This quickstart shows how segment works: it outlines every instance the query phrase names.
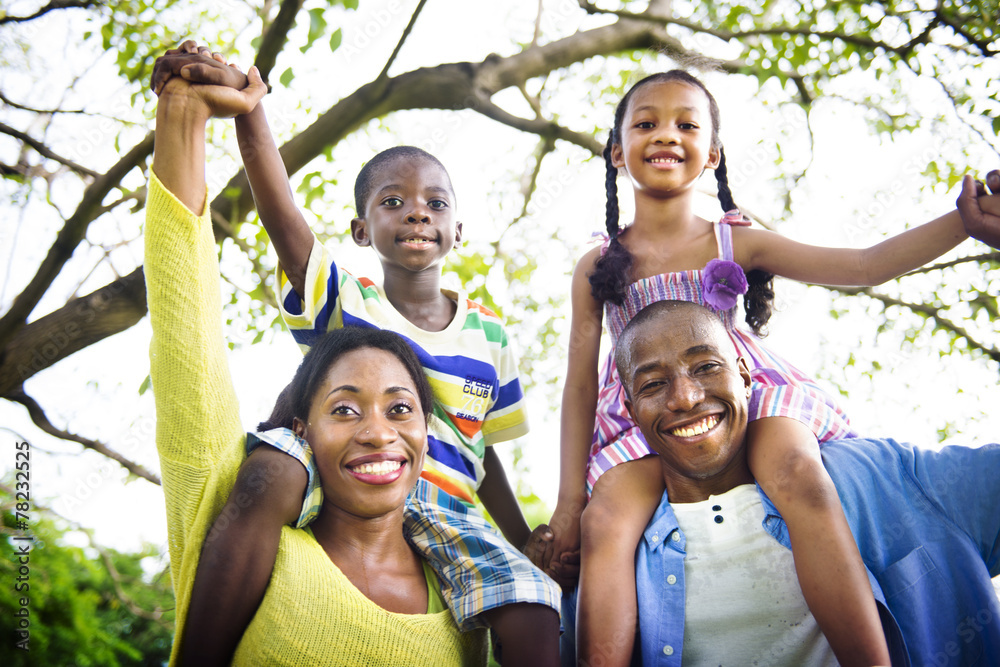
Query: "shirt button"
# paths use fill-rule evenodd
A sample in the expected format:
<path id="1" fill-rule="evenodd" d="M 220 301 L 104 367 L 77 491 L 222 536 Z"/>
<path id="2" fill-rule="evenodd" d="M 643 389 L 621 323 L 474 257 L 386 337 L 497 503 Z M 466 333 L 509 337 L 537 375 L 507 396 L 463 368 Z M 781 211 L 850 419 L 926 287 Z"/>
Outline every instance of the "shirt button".
<path id="1" fill-rule="evenodd" d="M 671 534 L 671 540 L 675 542 L 679 541 L 680 539 L 680 534 L 676 531 Z"/>
<path id="2" fill-rule="evenodd" d="M 651 541 L 655 544 L 656 543 L 659 541 L 659 537 L 658 534 L 654 534 L 652 537 Z"/>
<path id="3" fill-rule="evenodd" d="M 663 653 L 668 656 L 670 656 L 673 654 L 674 650 L 672 646 L 667 645 L 663 647 Z"/>
<path id="4" fill-rule="evenodd" d="M 675 584 L 677 580 L 676 576 L 671 574 L 667 578 L 667 583 L 671 585 Z"/>

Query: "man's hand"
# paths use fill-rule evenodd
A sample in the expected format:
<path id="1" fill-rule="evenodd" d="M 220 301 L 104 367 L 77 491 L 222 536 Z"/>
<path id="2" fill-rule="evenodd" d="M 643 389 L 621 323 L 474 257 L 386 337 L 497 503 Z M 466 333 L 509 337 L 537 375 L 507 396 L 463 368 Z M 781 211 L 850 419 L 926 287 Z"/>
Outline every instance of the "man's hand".
<path id="1" fill-rule="evenodd" d="M 962 191 L 956 202 L 967 234 L 995 248 L 1000 249 L 1000 178 L 1000 170 L 994 170 L 987 174 L 986 183 L 977 181 L 970 175 L 964 176 Z"/>

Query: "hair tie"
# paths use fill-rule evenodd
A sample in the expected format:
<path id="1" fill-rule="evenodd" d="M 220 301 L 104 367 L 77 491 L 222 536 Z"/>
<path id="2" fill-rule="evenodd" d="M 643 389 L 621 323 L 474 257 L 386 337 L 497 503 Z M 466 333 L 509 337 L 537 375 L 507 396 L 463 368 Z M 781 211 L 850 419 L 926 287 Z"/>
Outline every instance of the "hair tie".
<path id="1" fill-rule="evenodd" d="M 745 218 L 739 209 L 733 209 L 726 212 L 723 216 L 720 222 L 724 224 L 728 224 L 734 226 L 751 226 L 751 221 Z"/>

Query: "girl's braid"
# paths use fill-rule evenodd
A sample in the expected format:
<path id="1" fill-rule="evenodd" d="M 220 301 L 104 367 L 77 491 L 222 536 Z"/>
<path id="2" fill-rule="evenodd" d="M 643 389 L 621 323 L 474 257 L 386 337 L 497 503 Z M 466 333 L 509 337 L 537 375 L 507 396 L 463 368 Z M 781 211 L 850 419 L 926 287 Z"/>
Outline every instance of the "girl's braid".
<path id="1" fill-rule="evenodd" d="M 612 146 L 617 142 L 617 133 L 612 131 L 603 153 L 606 166 L 606 228 L 610 241 L 608 247 L 595 264 L 594 270 L 589 277 L 592 295 L 599 301 L 609 301 L 620 305 L 624 298 L 625 291 L 631 280 L 631 270 L 634 259 L 631 253 L 619 242 L 619 209 L 617 180 L 618 168 L 613 165 L 611 154 Z M 615 125 L 621 125 L 619 120 Z"/>

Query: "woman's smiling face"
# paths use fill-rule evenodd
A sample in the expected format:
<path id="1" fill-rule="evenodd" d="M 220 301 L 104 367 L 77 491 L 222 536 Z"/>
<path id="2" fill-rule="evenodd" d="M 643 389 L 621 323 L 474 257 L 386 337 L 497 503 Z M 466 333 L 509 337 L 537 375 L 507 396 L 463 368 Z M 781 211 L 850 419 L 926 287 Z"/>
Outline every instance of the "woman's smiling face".
<path id="1" fill-rule="evenodd" d="M 378 517 L 400 508 L 419 477 L 427 448 L 426 420 L 414 382 L 406 368 L 394 354 L 384 350 L 367 347 L 347 352 L 331 365 L 312 401 L 307 422 L 295 419 L 295 431 L 308 442 L 314 454 L 324 493 L 324 510 L 340 511 L 363 518 Z"/>

